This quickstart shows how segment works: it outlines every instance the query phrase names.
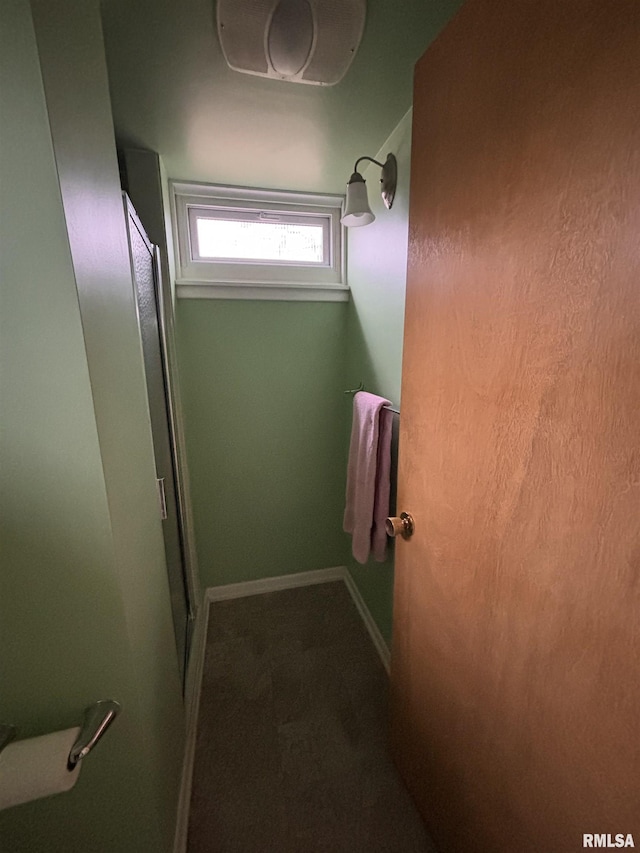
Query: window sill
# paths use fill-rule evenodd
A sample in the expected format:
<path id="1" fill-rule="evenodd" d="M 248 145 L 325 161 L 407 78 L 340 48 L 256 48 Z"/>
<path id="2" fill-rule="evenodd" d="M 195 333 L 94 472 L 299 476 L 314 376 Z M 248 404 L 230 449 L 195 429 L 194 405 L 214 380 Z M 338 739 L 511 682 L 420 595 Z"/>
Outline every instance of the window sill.
<path id="1" fill-rule="evenodd" d="M 176 294 L 177 298 L 199 299 L 269 300 L 284 301 L 341 302 L 349 301 L 349 288 L 345 285 L 318 285 L 298 283 L 288 283 L 284 284 L 245 282 L 223 283 L 182 280 L 176 280 Z"/>

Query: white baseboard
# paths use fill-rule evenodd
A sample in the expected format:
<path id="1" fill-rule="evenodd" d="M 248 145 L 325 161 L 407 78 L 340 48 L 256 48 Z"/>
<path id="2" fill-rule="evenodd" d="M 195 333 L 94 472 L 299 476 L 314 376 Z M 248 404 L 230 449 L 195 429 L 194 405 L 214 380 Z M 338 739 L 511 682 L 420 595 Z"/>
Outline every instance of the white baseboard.
<path id="1" fill-rule="evenodd" d="M 189 815 L 195 754 L 197 727 L 206 644 L 210 601 L 206 596 L 197 611 L 187 674 L 185 696 L 185 717 L 186 729 L 185 748 L 176 822 L 176 830 L 174 840 L 174 853 L 186 853 L 187 849 Z"/>
<path id="2" fill-rule="evenodd" d="M 259 594 L 340 580 L 344 582 L 365 625 L 387 673 L 389 672 L 390 654 L 388 647 L 346 566 L 339 566 L 331 568 L 206 588 L 203 603 L 198 610 L 187 677 L 185 697 L 186 721 L 186 742 L 173 853 L 186 853 L 190 804 L 198 717 L 210 606 L 212 602 L 234 599 Z"/>
<path id="3" fill-rule="evenodd" d="M 343 580 L 347 570 L 344 565 L 330 568 L 267 578 L 262 579 L 207 588 L 205 594 L 206 599 L 210 602 L 232 599 L 270 592 L 324 583 L 337 580 Z"/>
<path id="4" fill-rule="evenodd" d="M 362 596 L 349 571 L 346 568 L 343 579 L 347 587 L 363 621 L 373 643 L 388 675 L 390 671 L 390 650 Z"/>

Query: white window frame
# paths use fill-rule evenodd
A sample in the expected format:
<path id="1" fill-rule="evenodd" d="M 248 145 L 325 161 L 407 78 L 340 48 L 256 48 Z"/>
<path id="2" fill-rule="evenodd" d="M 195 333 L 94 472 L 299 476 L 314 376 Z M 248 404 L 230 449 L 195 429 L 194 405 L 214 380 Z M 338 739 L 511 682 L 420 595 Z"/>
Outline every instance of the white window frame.
<path id="1" fill-rule="evenodd" d="M 350 297 L 345 276 L 344 230 L 340 222 L 343 200 L 342 196 L 314 195 L 294 192 L 176 182 L 171 182 L 176 260 L 176 295 L 182 298 L 261 299 L 328 301 L 346 301 Z M 322 263 L 308 263 L 201 258 L 198 253 L 196 227 L 197 212 L 209 214 L 212 218 L 259 217 L 279 216 L 281 221 L 301 221 L 322 225 L 325 235 L 325 253 Z"/>

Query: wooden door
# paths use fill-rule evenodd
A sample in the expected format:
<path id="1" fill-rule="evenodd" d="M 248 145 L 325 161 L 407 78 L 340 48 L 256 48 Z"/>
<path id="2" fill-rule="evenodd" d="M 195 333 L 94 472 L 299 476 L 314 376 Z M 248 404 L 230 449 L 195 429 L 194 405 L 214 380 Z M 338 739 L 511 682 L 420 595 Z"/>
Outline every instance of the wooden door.
<path id="1" fill-rule="evenodd" d="M 416 534 L 397 546 L 392 663 L 392 732 L 397 762 L 442 851 L 466 853 L 567 853 L 583 849 L 583 834 L 630 834 L 640 847 L 640 8 L 638 0 L 469 0 L 416 68 L 398 509 L 414 514 Z"/>

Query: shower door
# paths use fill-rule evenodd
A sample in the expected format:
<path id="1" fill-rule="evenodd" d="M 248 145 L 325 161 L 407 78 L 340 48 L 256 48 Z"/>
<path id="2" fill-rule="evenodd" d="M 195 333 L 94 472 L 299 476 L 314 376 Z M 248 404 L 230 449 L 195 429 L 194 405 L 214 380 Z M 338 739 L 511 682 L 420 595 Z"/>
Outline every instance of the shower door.
<path id="1" fill-rule="evenodd" d="M 185 540 L 178 495 L 177 457 L 171 419 L 167 375 L 158 308 L 160 267 L 158 260 L 158 248 L 149 241 L 129 199 L 125 195 L 125 207 L 132 271 L 135 287 L 142 344 L 155 460 L 158 492 L 168 576 L 173 623 L 181 680 L 184 687 L 193 619 L 185 557 Z"/>

